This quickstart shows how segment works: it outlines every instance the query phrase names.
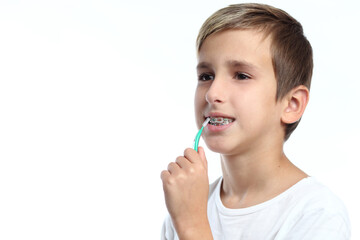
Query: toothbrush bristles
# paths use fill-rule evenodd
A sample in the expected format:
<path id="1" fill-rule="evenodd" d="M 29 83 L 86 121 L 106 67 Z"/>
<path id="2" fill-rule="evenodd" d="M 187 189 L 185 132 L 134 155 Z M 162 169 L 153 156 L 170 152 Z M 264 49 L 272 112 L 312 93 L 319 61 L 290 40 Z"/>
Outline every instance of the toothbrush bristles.
<path id="1" fill-rule="evenodd" d="M 210 121 L 210 117 L 209 117 L 204 121 L 203 126 L 204 128 Z"/>

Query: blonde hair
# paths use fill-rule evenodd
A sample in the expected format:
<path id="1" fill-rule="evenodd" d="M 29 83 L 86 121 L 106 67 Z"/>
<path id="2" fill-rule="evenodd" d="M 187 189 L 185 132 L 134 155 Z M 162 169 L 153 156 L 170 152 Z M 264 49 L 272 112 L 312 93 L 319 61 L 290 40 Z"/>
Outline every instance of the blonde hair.
<path id="1" fill-rule="evenodd" d="M 254 29 L 264 32 L 264 37 L 271 36 L 271 52 L 274 71 L 277 81 L 277 85 L 276 100 L 282 99 L 286 94 L 296 86 L 303 85 L 310 89 L 313 66 L 313 59 L 312 48 L 306 37 L 304 36 L 303 29 L 300 23 L 283 10 L 264 4 L 237 4 L 226 7 L 217 11 L 206 20 L 202 26 L 199 32 L 196 43 L 198 53 L 205 39 L 212 34 L 222 31 L 232 29 Z M 287 140 L 300 121 L 286 126 L 284 139 Z"/>

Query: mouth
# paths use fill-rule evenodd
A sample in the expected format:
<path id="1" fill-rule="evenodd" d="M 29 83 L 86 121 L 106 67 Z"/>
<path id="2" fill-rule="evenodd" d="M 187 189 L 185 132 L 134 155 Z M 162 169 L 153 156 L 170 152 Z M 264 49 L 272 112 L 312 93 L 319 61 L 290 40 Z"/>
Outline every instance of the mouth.
<path id="1" fill-rule="evenodd" d="M 210 119 L 209 124 L 215 126 L 223 126 L 231 123 L 236 120 L 233 118 L 227 117 L 215 116 L 211 116 Z"/>

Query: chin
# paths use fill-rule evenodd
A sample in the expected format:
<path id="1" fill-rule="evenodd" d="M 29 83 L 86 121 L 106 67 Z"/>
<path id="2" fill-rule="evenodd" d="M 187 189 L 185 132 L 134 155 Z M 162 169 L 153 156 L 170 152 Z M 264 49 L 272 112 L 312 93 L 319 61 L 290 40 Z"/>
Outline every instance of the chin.
<path id="1" fill-rule="evenodd" d="M 225 143 L 213 142 L 208 142 L 210 143 L 205 142 L 208 148 L 209 149 L 213 152 L 215 152 L 221 154 L 227 154 L 233 150 L 230 146 Z"/>

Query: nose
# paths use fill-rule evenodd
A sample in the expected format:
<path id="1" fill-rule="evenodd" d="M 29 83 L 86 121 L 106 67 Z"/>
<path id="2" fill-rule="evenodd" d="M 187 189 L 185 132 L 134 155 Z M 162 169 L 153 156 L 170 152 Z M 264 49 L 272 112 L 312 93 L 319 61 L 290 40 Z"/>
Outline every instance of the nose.
<path id="1" fill-rule="evenodd" d="M 222 80 L 221 78 L 217 77 L 212 81 L 211 85 L 208 90 L 205 97 L 206 97 L 206 101 L 211 104 L 215 104 L 224 103 L 226 99 L 225 88 L 225 84 Z"/>

